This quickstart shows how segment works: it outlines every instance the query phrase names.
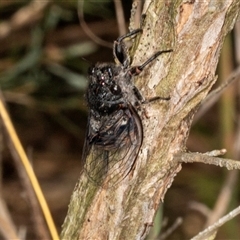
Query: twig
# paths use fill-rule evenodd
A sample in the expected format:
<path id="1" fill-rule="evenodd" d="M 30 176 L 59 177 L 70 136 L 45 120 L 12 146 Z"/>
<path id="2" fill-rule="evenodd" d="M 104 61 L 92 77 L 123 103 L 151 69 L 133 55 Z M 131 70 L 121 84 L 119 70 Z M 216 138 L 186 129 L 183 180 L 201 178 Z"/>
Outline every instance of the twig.
<path id="1" fill-rule="evenodd" d="M 194 163 L 192 162 L 198 163 L 202 163 L 214 165 L 221 167 L 225 167 L 229 170 L 238 169 L 240 169 L 240 161 L 229 159 L 225 158 L 227 159 L 216 157 L 215 157 L 208 155 L 208 153 L 205 154 L 201 153 L 182 153 L 174 156 L 174 160 L 178 162 L 185 163 Z M 216 149 L 215 151 L 217 151 Z"/>
<path id="2" fill-rule="evenodd" d="M 213 224 L 218 219 L 224 215 L 231 200 L 237 181 L 239 173 L 239 172 L 240 171 L 237 170 L 229 172 L 228 173 L 223 184 L 220 192 L 218 196 L 212 212 L 209 216 L 205 225 L 206 227 Z M 234 137 L 234 145 L 232 149 L 233 153 L 233 156 L 238 159 L 239 159 L 240 154 L 239 150 L 240 150 L 239 146 L 240 132 L 240 127 L 238 123 L 238 128 Z M 238 116 L 238 121 L 236 122 L 239 122 L 239 118 Z"/>
<path id="3" fill-rule="evenodd" d="M 95 35 L 90 29 L 86 23 L 84 19 L 83 9 L 84 1 L 82 0 L 78 0 L 78 13 L 80 24 L 84 32 L 95 42 L 100 45 L 105 47 L 112 48 L 112 43 L 107 42 Z"/>
<path id="4" fill-rule="evenodd" d="M 202 103 L 200 108 L 196 114 L 194 118 L 194 123 L 196 122 L 217 102 L 221 95 L 228 86 L 236 81 L 240 79 L 240 66 L 238 66 L 229 76 L 223 84 L 216 89 L 211 92 L 205 99 Z"/>
<path id="5" fill-rule="evenodd" d="M 197 235 L 190 240 L 203 240 L 213 239 L 212 236 L 216 234 L 216 232 L 220 226 L 221 227 L 224 224 L 232 219 L 236 216 L 240 214 L 240 206 L 234 209 L 234 210 L 230 212 L 226 215 L 218 220 L 217 222 L 210 226 L 208 228 L 201 232 Z"/>
<path id="6" fill-rule="evenodd" d="M 232 197 L 232 193 L 237 181 L 239 171 L 237 170 L 229 172 L 219 194 L 213 210 L 211 214 L 209 216 L 207 221 L 205 225 L 206 227 L 211 225 L 217 221 L 217 219 L 218 219 L 226 213 L 226 210 Z"/>
<path id="7" fill-rule="evenodd" d="M 210 156 L 214 157 L 223 155 L 227 152 L 226 149 L 222 149 L 218 150 L 214 150 L 207 152 L 204 153 L 204 155 Z"/>
<path id="8" fill-rule="evenodd" d="M 189 204 L 189 209 L 196 211 L 200 213 L 206 218 L 208 218 L 212 211 L 204 204 L 199 202 L 193 201 L 192 200 Z"/>
<path id="9" fill-rule="evenodd" d="M 227 210 L 233 195 L 233 192 L 236 186 L 239 172 L 238 170 L 228 172 L 217 198 L 213 208 L 212 212 L 209 216 L 205 225 L 205 227 L 211 225 L 215 222 L 226 213 Z M 233 141 L 235 146 L 227 146 L 232 153 L 231 154 L 234 158 L 239 159 L 240 155 L 239 150 L 240 150 L 239 145 L 240 127 L 238 123 L 237 128 L 236 134 L 233 133 L 233 129 L 234 127 L 230 116 L 230 119 L 226 120 L 229 116 L 225 111 L 234 112 L 234 108 L 231 103 L 231 110 L 229 110 L 229 106 L 225 106 L 230 103 L 229 101 L 233 102 L 237 93 L 236 91 L 233 92 L 224 96 L 223 101 L 228 102 L 222 106 L 224 112 L 221 119 L 224 130 L 222 130 L 225 134 L 225 141 L 224 145 L 229 145 L 228 140 L 229 142 L 229 136 L 235 135 Z M 215 95 L 216 96 L 220 97 L 220 93 L 221 93 L 232 83 L 236 80 L 240 78 L 240 65 L 236 70 L 231 72 L 230 75 L 224 83 L 217 89 L 213 93 L 213 99 Z M 234 59 L 231 55 L 229 60 L 223 57 L 226 55 L 229 56 L 229 49 L 224 48 L 223 52 L 222 64 L 223 66 L 229 65 L 226 69 L 232 69 L 231 59 Z M 236 45 L 236 49 L 239 49 L 239 44 L 237 40 Z M 236 122 L 239 123 L 239 115 Z M 228 43 L 229 47 L 231 45 L 229 41 Z M 239 85 L 238 81 L 235 85 Z M 225 118 L 224 115 L 228 115 Z M 232 123 L 229 124 L 229 120 Z M 228 122 L 226 124 L 223 122 Z"/>
<path id="10" fill-rule="evenodd" d="M 164 232 L 163 232 L 159 238 L 157 239 L 159 240 L 163 240 L 165 239 L 172 234 L 175 230 L 177 228 L 181 225 L 183 221 L 181 217 L 178 217 L 175 221 L 173 225 Z"/>

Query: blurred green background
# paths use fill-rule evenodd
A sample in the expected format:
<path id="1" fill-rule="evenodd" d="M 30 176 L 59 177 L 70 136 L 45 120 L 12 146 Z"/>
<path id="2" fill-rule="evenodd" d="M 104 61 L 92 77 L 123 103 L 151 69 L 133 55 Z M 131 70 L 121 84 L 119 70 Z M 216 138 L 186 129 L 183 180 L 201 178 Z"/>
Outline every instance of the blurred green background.
<path id="1" fill-rule="evenodd" d="M 15 127 L 31 161 L 41 185 L 59 231 L 65 217 L 70 197 L 81 170 L 81 157 L 87 121 L 87 106 L 85 102 L 84 95 L 87 84 L 87 71 L 89 66 L 96 62 L 113 61 L 111 48 L 101 46 L 88 37 L 79 24 L 77 1 L 24 1 L 9 0 L 0 2 L 0 86 Z M 167 193 L 163 206 L 159 209 L 153 229 L 148 239 L 160 239 L 159 232 L 163 232 L 171 226 L 178 217 L 182 217 L 182 224 L 166 239 L 189 239 L 201 230 L 215 205 L 217 200 L 222 200 L 220 204 L 228 212 L 239 204 L 239 193 L 237 172 L 229 172 L 222 168 L 201 164 L 183 164 L 183 169 L 177 176 L 172 186 Z M 229 158 L 239 159 L 238 129 L 239 121 L 239 85 L 237 81 L 233 86 L 229 87 L 223 97 L 194 124 L 190 134 L 187 147 L 189 151 L 205 152 L 215 149 L 227 148 Z M 1 179 L 0 196 L 5 202 L 17 229 L 26 229 L 26 239 L 35 239 L 35 233 L 31 230 L 33 224 L 29 207 L 24 191 L 8 146 L 8 138 L 1 125 Z M 85 1 L 84 12 L 85 20 L 88 26 L 95 35 L 111 44 L 119 35 L 114 1 Z M 236 27 L 234 32 L 227 38 L 218 69 L 219 78 L 217 85 L 224 82 L 238 64 L 237 51 L 240 39 Z M 239 217 L 222 226 L 216 239 L 240 239 L 239 222 Z M 123 8 L 127 27 L 130 15 L 131 1 L 123 1 Z M 226 183 L 229 191 L 222 194 L 226 198 L 225 203 L 219 195 Z"/>

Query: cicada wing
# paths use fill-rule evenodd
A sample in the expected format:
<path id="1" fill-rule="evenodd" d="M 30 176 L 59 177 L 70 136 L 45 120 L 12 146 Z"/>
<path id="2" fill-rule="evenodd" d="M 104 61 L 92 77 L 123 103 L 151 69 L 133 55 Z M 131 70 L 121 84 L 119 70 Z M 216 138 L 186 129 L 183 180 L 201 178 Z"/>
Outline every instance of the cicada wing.
<path id="1" fill-rule="evenodd" d="M 105 149 L 96 148 L 96 146 L 94 144 L 91 149 L 90 154 L 87 156 L 85 164 L 84 169 L 87 174 L 88 178 L 97 185 L 102 185 L 104 179 L 107 173 L 108 166 L 109 152 L 104 150 Z"/>
<path id="2" fill-rule="evenodd" d="M 128 175 L 134 167 L 137 158 L 142 144 L 143 134 L 141 119 L 137 113 L 134 108 L 130 108 L 124 112 L 124 117 L 128 119 L 127 123 L 125 126 L 124 130 L 118 138 L 116 138 L 116 146 L 120 146 L 118 148 L 114 149 L 109 152 L 109 163 L 107 177 L 106 181 L 110 187 L 118 183 Z"/>
<path id="3" fill-rule="evenodd" d="M 93 117 L 91 113 L 91 111 L 88 118 L 87 129 L 87 130 L 84 144 L 82 157 L 84 164 L 84 170 L 86 173 L 89 179 L 98 185 L 101 185 L 104 174 L 106 174 L 108 157 L 108 151 L 104 151 L 104 149 L 100 148 L 96 148 L 95 141 L 97 140 L 92 140 L 96 134 L 91 124 L 91 120 Z"/>
<path id="4" fill-rule="evenodd" d="M 129 107 L 128 109 L 122 110 L 113 118 L 109 118 L 109 121 L 104 121 L 96 139 L 93 143 L 91 147 L 90 153 L 86 160 L 85 169 L 90 179 L 99 185 L 106 184 L 109 186 L 112 186 L 116 184 L 126 177 L 134 166 L 137 157 L 142 143 L 142 127 L 141 120 L 139 116 L 133 107 Z"/>
<path id="5" fill-rule="evenodd" d="M 90 149 L 90 145 L 88 139 L 88 137 L 90 133 L 90 121 L 91 115 L 89 114 L 87 121 L 87 130 L 85 134 L 84 144 L 83 146 L 82 157 L 82 161 L 85 163 L 86 158 L 89 153 Z"/>

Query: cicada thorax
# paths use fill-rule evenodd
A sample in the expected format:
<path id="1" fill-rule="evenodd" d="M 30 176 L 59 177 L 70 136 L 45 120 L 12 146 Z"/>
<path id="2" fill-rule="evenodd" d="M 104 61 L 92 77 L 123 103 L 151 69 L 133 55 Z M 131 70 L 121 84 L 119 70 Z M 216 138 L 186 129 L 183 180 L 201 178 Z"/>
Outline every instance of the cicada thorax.
<path id="1" fill-rule="evenodd" d="M 97 112 L 101 115 L 110 115 L 114 112 L 122 108 L 126 107 L 126 102 L 124 98 L 123 99 L 123 94 L 122 90 L 117 81 L 118 79 L 118 73 L 120 69 L 119 67 L 113 65 L 103 64 L 99 64 L 91 69 L 90 81 L 87 93 L 87 97 L 89 108 Z"/>

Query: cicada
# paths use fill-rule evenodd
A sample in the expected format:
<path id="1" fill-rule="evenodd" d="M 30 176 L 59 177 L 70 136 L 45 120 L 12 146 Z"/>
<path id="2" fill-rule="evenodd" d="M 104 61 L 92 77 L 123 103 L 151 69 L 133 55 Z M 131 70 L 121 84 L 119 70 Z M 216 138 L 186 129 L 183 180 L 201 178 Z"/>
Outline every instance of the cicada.
<path id="1" fill-rule="evenodd" d="M 134 84 L 133 79 L 134 76 L 140 74 L 143 69 L 151 62 L 163 53 L 171 52 L 172 50 L 159 51 L 141 65 L 137 66 L 131 66 L 130 61 L 124 39 L 132 36 L 142 31 L 141 29 L 137 29 L 117 39 L 113 45 L 113 53 L 116 63 L 98 63 L 89 69 L 89 84 L 87 90 L 86 97 L 89 110 L 88 124 L 83 157 L 85 161 L 84 168 L 89 178 L 98 185 L 107 184 L 114 185 L 118 183 L 128 175 L 133 169 L 141 147 L 143 139 L 143 128 L 141 118 L 139 114 L 139 110 L 141 106 L 145 101 L 140 92 Z M 156 99 L 170 99 L 157 97 Z"/>

